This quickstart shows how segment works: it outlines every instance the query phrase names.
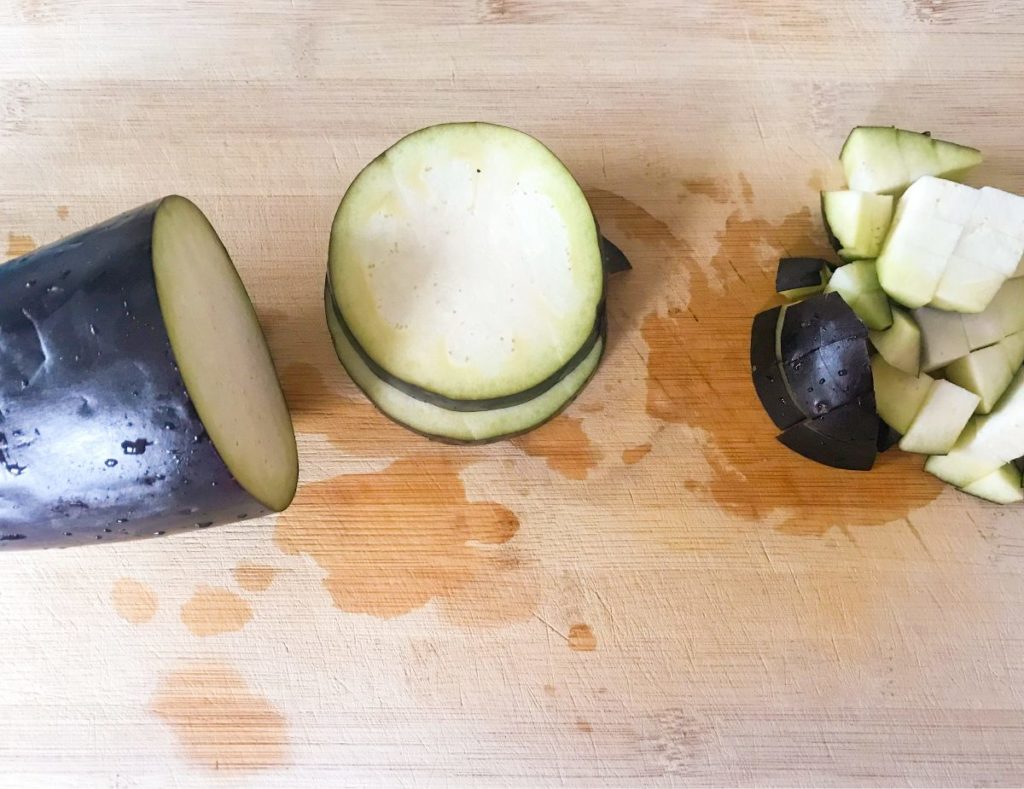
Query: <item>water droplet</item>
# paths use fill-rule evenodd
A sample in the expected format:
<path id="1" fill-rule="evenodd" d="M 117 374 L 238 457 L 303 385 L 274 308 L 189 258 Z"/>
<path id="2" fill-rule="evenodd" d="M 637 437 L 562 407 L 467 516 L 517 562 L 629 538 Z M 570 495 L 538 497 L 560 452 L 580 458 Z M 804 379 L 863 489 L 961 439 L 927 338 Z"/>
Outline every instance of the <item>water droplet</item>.
<path id="1" fill-rule="evenodd" d="M 798 361 L 794 363 L 793 367 L 794 371 L 798 371 L 802 368 L 802 363 Z"/>
<path id="2" fill-rule="evenodd" d="M 204 521 L 202 522 L 196 522 L 194 527 L 202 529 L 207 528 L 213 525 L 213 521 Z"/>
<path id="3" fill-rule="evenodd" d="M 827 409 L 827 405 L 824 401 L 819 401 L 814 404 L 814 410 L 820 413 L 823 412 Z"/>
<path id="4" fill-rule="evenodd" d="M 55 285 L 51 285 L 46 288 L 45 293 L 52 294 L 62 292 L 63 289 L 59 286 Z"/>
<path id="5" fill-rule="evenodd" d="M 840 376 L 844 376 L 847 374 L 847 370 L 846 369 L 842 369 L 838 371 L 838 375 Z"/>
<path id="6" fill-rule="evenodd" d="M 121 446 L 125 455 L 141 455 L 145 453 L 147 447 L 154 443 L 144 438 L 140 438 L 133 441 L 127 440 L 122 442 Z"/>
<path id="7" fill-rule="evenodd" d="M 108 468 L 112 468 L 118 464 L 117 460 L 113 458 L 109 458 L 105 460 L 105 464 Z"/>
<path id="8" fill-rule="evenodd" d="M 118 518 L 116 521 L 117 524 L 122 524 L 127 523 L 129 519 L 127 518 Z"/>
<path id="9" fill-rule="evenodd" d="M 824 378 L 820 378 L 818 382 L 820 386 L 825 384 L 825 380 Z"/>
<path id="10" fill-rule="evenodd" d="M 173 423 L 168 421 L 163 424 L 163 429 L 167 431 L 172 431 L 177 429 L 177 426 Z"/>
<path id="11" fill-rule="evenodd" d="M 73 533 L 69 531 L 66 531 L 62 534 L 66 537 L 70 537 L 73 536 Z"/>
<path id="12" fill-rule="evenodd" d="M 99 534 L 95 535 L 95 536 L 97 540 L 101 540 L 103 539 L 103 535 Z"/>
<path id="13" fill-rule="evenodd" d="M 154 536 L 161 536 L 167 533 L 163 530 L 153 531 Z"/>
<path id="14" fill-rule="evenodd" d="M 89 325 L 89 329 L 90 333 L 94 336 L 98 333 L 94 324 L 90 323 Z"/>
<path id="15" fill-rule="evenodd" d="M 35 279 L 31 279 L 27 281 L 26 280 L 25 287 L 27 288 L 31 288 L 35 286 L 37 282 Z"/>
<path id="16" fill-rule="evenodd" d="M 105 527 L 104 530 L 105 533 L 112 533 L 112 529 L 108 528 Z"/>
<path id="17" fill-rule="evenodd" d="M 30 383 L 30 382 L 28 378 L 23 377 L 21 380 L 21 388 L 24 389 L 28 387 Z"/>
<path id="18" fill-rule="evenodd" d="M 811 386 L 807 388 L 807 392 L 810 393 L 814 391 L 814 387 L 812 386 Z"/>

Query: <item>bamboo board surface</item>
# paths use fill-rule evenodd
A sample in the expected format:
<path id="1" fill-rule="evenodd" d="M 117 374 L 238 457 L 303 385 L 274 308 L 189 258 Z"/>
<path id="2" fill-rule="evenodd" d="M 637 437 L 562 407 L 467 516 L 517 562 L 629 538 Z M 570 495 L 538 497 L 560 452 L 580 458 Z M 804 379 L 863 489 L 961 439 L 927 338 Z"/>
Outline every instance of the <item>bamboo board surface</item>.
<path id="1" fill-rule="evenodd" d="M 302 486 L 293 508 L 277 518 L 178 537 L 94 549 L 1 556 L 0 786 L 659 785 L 736 783 L 829 785 L 1022 784 L 1024 776 L 1024 509 L 991 507 L 938 485 L 912 456 L 886 455 L 868 476 L 817 468 L 780 449 L 750 387 L 745 348 L 751 314 L 769 301 L 779 255 L 825 251 L 816 192 L 841 182 L 835 159 L 846 132 L 857 123 L 893 123 L 982 147 L 988 159 L 972 180 L 1023 192 L 1024 6 L 979 0 L 598 2 L 498 0 L 351 2 L 113 2 L 0 0 L 0 240 L 10 257 L 167 192 L 189 195 L 209 214 L 234 258 L 265 324 L 300 434 Z M 453 118 L 512 124 L 545 140 L 584 184 L 605 233 L 633 259 L 634 271 L 615 278 L 610 292 L 611 348 L 599 375 L 564 416 L 528 437 L 477 449 L 442 447 L 403 431 L 376 415 L 334 361 L 321 312 L 329 223 L 341 194 L 361 166 L 404 133 Z"/>

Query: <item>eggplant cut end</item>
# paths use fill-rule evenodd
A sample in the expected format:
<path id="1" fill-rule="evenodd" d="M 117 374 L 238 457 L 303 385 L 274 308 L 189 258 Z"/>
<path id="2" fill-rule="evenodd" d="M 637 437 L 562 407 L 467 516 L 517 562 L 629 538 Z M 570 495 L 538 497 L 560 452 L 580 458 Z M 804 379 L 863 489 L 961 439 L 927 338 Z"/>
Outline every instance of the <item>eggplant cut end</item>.
<path id="1" fill-rule="evenodd" d="M 203 212 L 188 199 L 174 194 L 162 200 L 155 214 L 152 241 L 152 258 L 158 298 L 173 354 L 190 398 L 216 450 L 237 482 L 251 495 L 271 511 L 280 512 L 292 502 L 298 483 L 298 456 L 293 425 L 262 328 L 243 283 L 222 241 Z"/>

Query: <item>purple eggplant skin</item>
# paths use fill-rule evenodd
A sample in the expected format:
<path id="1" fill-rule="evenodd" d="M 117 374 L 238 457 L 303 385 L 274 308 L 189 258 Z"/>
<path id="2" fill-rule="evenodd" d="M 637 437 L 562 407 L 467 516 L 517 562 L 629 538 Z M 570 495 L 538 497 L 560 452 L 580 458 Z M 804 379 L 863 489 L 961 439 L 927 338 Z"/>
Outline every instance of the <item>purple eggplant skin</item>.
<path id="1" fill-rule="evenodd" d="M 177 368 L 159 304 L 153 269 L 151 239 L 159 199 L 0 266 L 0 550 L 59 547 L 133 539 L 199 528 L 265 514 L 268 510 L 235 481 L 207 435 Z"/>

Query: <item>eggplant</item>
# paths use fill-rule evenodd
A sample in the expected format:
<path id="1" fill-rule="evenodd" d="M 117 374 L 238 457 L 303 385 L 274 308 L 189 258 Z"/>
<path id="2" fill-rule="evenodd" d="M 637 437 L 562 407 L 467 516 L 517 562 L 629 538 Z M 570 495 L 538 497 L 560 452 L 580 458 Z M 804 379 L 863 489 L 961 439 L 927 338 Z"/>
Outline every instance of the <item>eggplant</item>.
<path id="1" fill-rule="evenodd" d="M 776 274 L 775 286 L 778 293 L 790 299 L 800 299 L 821 291 L 829 281 L 830 271 L 827 261 L 818 258 L 796 257 L 780 259 Z"/>
<path id="2" fill-rule="evenodd" d="M 334 316 L 350 343 L 376 377 L 409 396 L 451 411 L 487 411 L 530 403 L 571 374 L 596 346 L 602 329 L 606 272 L 628 267 L 623 254 L 602 237 L 582 190 L 562 163 L 542 143 L 518 130 L 486 123 L 448 123 L 421 129 L 400 140 L 360 171 L 341 200 L 331 230 L 328 270 Z"/>
<path id="3" fill-rule="evenodd" d="M 61 547 L 154 536 L 246 519 L 285 508 L 294 494 L 297 478 L 297 455 L 291 422 L 255 312 L 223 245 L 202 212 L 184 197 L 170 196 L 135 209 L 0 266 L 0 549 Z"/>
<path id="4" fill-rule="evenodd" d="M 818 417 L 855 400 L 871 392 L 872 384 L 870 358 L 865 339 L 848 339 L 835 342 L 817 349 L 793 361 L 782 364 L 782 370 L 797 408 L 808 418 Z"/>
<path id="5" fill-rule="evenodd" d="M 862 339 L 867 337 L 868 329 L 837 292 L 816 295 L 788 306 L 783 315 L 778 344 L 780 361 L 784 363 L 791 362 L 819 348 L 841 340 Z"/>
<path id="6" fill-rule="evenodd" d="M 896 446 L 902 437 L 902 435 L 879 418 L 878 423 L 879 429 L 877 441 L 877 449 L 879 453 L 883 453 Z"/>
<path id="7" fill-rule="evenodd" d="M 752 377 L 755 390 L 766 412 L 778 428 L 784 429 L 803 419 L 803 415 L 795 406 L 776 357 L 776 343 L 777 329 L 783 311 L 779 306 L 762 312 L 755 316 L 751 331 L 750 358 Z"/>
<path id="8" fill-rule="evenodd" d="M 453 123 L 424 128 L 401 139 L 364 168 L 345 192 L 332 225 L 328 264 L 326 314 L 339 360 L 379 409 L 398 422 L 442 441 L 475 442 L 494 440 L 531 428 L 558 411 L 579 392 L 566 382 L 587 383 L 603 353 L 605 330 L 605 292 L 607 275 L 630 268 L 625 254 L 603 236 L 580 187 L 554 154 L 531 136 L 510 128 L 484 123 Z"/>
<path id="9" fill-rule="evenodd" d="M 846 416 L 833 412 L 822 417 L 802 421 L 782 432 L 778 437 L 780 443 L 795 452 L 820 464 L 847 470 L 871 470 L 877 453 L 876 439 L 848 441 L 840 440 L 829 434 L 832 421 Z"/>

